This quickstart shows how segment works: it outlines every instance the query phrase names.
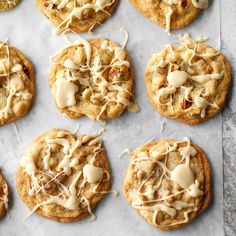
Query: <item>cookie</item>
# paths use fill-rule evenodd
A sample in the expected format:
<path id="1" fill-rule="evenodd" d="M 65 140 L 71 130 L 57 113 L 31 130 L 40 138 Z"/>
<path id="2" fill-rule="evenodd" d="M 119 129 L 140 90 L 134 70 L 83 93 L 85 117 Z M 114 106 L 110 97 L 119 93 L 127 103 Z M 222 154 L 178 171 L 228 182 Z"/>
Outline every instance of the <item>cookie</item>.
<path id="1" fill-rule="evenodd" d="M 186 26 L 190 23 L 197 17 L 201 10 L 208 7 L 208 0 L 152 0 L 131 0 L 131 1 L 138 11 L 146 17 L 155 23 L 164 28 L 166 28 L 167 33 L 168 32 L 173 29 L 178 29 L 182 28 Z"/>
<path id="2" fill-rule="evenodd" d="M 53 24 L 57 26 L 54 32 L 56 34 L 62 34 L 70 32 L 76 32 L 78 33 L 83 32 L 87 32 L 94 28 L 95 26 L 100 24 L 106 19 L 111 16 L 111 15 L 117 6 L 120 0 L 76 0 L 78 1 L 70 0 L 36 0 L 36 4 L 41 11 Z"/>
<path id="3" fill-rule="evenodd" d="M 181 141 L 167 139 L 150 142 L 132 152 L 131 162 L 129 165 L 123 187 L 124 195 L 130 205 L 150 224 L 162 230 L 169 230 L 182 227 L 191 222 L 210 205 L 211 197 L 211 172 L 208 160 L 203 151 L 196 145 L 192 144 L 188 138 L 185 138 Z"/>
<path id="4" fill-rule="evenodd" d="M 5 215 L 8 209 L 9 197 L 9 191 L 8 186 L 4 178 L 1 173 L 1 169 L 0 171 L 0 219 Z"/>
<path id="5" fill-rule="evenodd" d="M 0 11 L 6 11 L 16 7 L 20 0 L 1 0 L 0 3 Z"/>
<path id="6" fill-rule="evenodd" d="M 148 63 L 145 73 L 145 79 L 148 95 L 151 102 L 155 109 L 162 115 L 179 121 L 191 125 L 197 124 L 209 119 L 219 113 L 225 102 L 231 79 L 231 75 L 230 66 L 227 59 L 222 53 L 211 47 L 205 44 L 194 41 L 191 41 L 180 44 L 166 46 L 161 52 L 154 55 L 153 56 Z"/>
<path id="7" fill-rule="evenodd" d="M 103 131 L 89 135 L 82 135 L 78 137 L 67 131 L 59 129 L 54 129 L 47 132 L 33 141 L 27 153 L 21 160 L 20 165 L 17 171 L 16 180 L 16 184 L 19 196 L 32 212 L 35 212 L 45 217 L 61 222 L 67 222 L 78 221 L 89 215 L 93 215 L 92 210 L 96 205 L 109 191 L 111 183 L 110 168 L 100 137 Z"/>
<path id="8" fill-rule="evenodd" d="M 52 67 L 49 78 L 49 84 L 55 104 L 58 110 L 64 115 L 71 118 L 79 118 L 84 115 L 93 120 L 101 121 L 105 121 L 110 118 L 117 118 L 127 109 L 130 111 L 136 112 L 139 108 L 133 103 L 134 83 L 134 74 L 128 54 L 124 49 L 116 43 L 110 40 L 101 38 L 97 39 L 91 39 L 87 40 L 80 38 L 72 44 L 64 49 L 54 58 Z"/>
<path id="9" fill-rule="evenodd" d="M 14 121 L 24 116 L 28 111 L 32 103 L 35 91 L 34 86 L 34 71 L 33 66 L 26 56 L 15 48 L 3 42 L 0 42 L 0 126 Z"/>

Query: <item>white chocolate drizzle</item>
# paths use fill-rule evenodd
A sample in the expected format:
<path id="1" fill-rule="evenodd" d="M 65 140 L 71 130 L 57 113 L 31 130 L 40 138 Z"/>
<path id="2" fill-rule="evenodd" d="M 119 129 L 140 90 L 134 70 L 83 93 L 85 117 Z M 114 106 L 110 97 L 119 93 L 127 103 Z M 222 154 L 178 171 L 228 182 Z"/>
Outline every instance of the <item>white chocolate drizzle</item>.
<path id="1" fill-rule="evenodd" d="M 59 108 L 64 108 L 68 106 L 72 106 L 76 104 L 75 93 L 79 90 L 78 86 L 74 83 L 70 81 L 69 81 L 62 77 L 62 78 L 57 79 L 56 82 L 56 103 Z"/>
<path id="2" fill-rule="evenodd" d="M 103 169 L 99 167 L 96 167 L 90 164 L 86 164 L 83 168 L 83 175 L 86 179 L 88 182 L 89 183 L 93 183 L 100 182 L 103 177 Z"/>
<path id="3" fill-rule="evenodd" d="M 161 134 L 164 130 L 166 125 L 166 122 L 164 122 L 160 121 L 160 132 Z"/>
<path id="4" fill-rule="evenodd" d="M 173 13 L 173 11 L 170 5 L 168 8 L 168 10 L 166 16 L 166 32 L 170 32 L 171 24 L 171 17 Z"/>
<path id="5" fill-rule="evenodd" d="M 204 98 L 200 96 L 196 96 L 194 101 L 197 107 L 201 109 L 201 117 L 204 118 L 206 114 L 206 110 L 208 106 L 215 107 L 213 108 L 219 109 L 219 106 L 215 103 L 211 103 L 209 102 Z"/>
<path id="6" fill-rule="evenodd" d="M 18 129 L 18 127 L 13 121 L 12 125 L 17 138 L 18 142 L 21 143 L 21 140 Z"/>
<path id="7" fill-rule="evenodd" d="M 132 149 L 128 148 L 125 148 L 119 155 L 118 157 L 120 158 L 124 158 L 122 157 L 127 154 L 132 155 L 132 151 L 133 153 Z"/>

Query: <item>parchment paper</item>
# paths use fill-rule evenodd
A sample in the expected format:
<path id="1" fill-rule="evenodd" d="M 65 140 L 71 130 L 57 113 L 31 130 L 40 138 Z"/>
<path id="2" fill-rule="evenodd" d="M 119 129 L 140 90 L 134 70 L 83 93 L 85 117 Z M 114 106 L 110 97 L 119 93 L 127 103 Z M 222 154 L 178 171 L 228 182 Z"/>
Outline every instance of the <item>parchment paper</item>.
<path id="1" fill-rule="evenodd" d="M 161 50 L 166 44 L 175 42 L 175 40 L 168 37 L 164 30 L 150 22 L 139 14 L 128 0 L 122 0 L 115 14 L 101 27 L 96 31 L 101 33 L 94 35 L 84 35 L 88 37 L 94 37 L 105 36 L 122 43 L 124 36 L 117 28 L 122 27 L 129 31 L 129 39 L 128 50 L 131 55 L 136 74 L 136 99 L 142 110 L 136 114 L 126 112 L 121 118 L 108 122 L 106 132 L 103 137 L 113 172 L 113 188 L 120 190 L 121 195 L 117 198 L 110 194 L 96 207 L 97 220 L 89 224 L 87 219 L 80 222 L 65 224 L 60 224 L 34 214 L 24 222 L 23 218 L 29 214 L 29 210 L 22 202 L 17 195 L 15 187 L 15 173 L 21 156 L 35 137 L 52 128 L 62 128 L 74 131 L 77 125 L 81 125 L 80 133 L 89 133 L 99 130 L 103 125 L 85 118 L 74 120 L 66 118 L 57 112 L 52 102 L 49 88 L 47 82 L 50 66 L 49 58 L 61 49 L 66 46 L 66 42 L 62 36 L 52 36 L 53 25 L 37 10 L 33 0 L 22 0 L 21 4 L 14 10 L 4 13 L 0 13 L 0 39 L 9 38 L 9 43 L 21 50 L 31 59 L 35 66 L 37 93 L 35 103 L 30 112 L 26 117 L 16 122 L 21 140 L 20 144 L 11 124 L 0 128 L 0 165 L 11 187 L 13 202 L 9 212 L 9 216 L 0 221 L 0 236 L 55 235 L 59 236 L 68 235 L 96 235 L 100 236 L 141 235 L 223 235 L 223 206 L 222 137 L 222 122 L 221 115 L 201 125 L 190 127 L 165 118 L 161 118 L 159 114 L 155 112 L 148 100 L 143 79 L 143 72 L 147 62 L 151 55 Z M 210 159 L 212 169 L 214 201 L 210 208 L 193 223 L 182 229 L 169 232 L 162 232 L 151 226 L 138 216 L 133 208 L 125 202 L 121 189 L 129 158 L 121 160 L 117 156 L 127 147 L 134 148 L 143 144 L 154 137 L 161 138 L 165 137 L 181 139 L 188 135 L 193 142 L 201 146 Z M 194 37 L 204 34 L 210 37 L 210 44 L 220 49 L 220 1 L 213 1 L 208 9 L 204 11 L 194 23 L 181 32 L 190 31 Z M 160 133 L 160 121 L 167 122 L 164 131 Z"/>

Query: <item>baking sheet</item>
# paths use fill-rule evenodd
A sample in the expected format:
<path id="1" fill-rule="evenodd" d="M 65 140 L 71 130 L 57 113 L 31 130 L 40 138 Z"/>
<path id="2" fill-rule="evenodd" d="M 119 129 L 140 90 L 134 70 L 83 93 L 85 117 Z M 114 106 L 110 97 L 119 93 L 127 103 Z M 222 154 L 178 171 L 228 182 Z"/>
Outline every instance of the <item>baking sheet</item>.
<path id="1" fill-rule="evenodd" d="M 9 38 L 9 43 L 21 50 L 32 60 L 36 69 L 36 78 L 37 94 L 34 106 L 26 117 L 16 122 L 21 140 L 19 144 L 12 125 L 8 125 L 0 128 L 0 164 L 3 168 L 3 172 L 11 187 L 13 198 L 13 203 L 9 212 L 9 216 L 0 221 L 0 235 L 8 236 L 35 235 L 33 236 L 50 235 L 62 236 L 67 235 L 115 235 L 209 235 L 223 235 L 223 178 L 222 155 L 222 120 L 220 115 L 201 125 L 191 127 L 161 117 L 153 109 L 148 100 L 143 79 L 143 72 L 147 62 L 153 53 L 160 51 L 166 44 L 175 42 L 175 40 L 168 37 L 164 30 L 155 25 L 137 13 L 128 0 L 121 0 L 121 3 L 113 17 L 97 30 L 97 35 L 84 35 L 88 37 L 108 37 L 121 43 L 125 35 L 118 29 L 122 27 L 129 31 L 128 51 L 131 55 L 136 74 L 136 99 L 141 108 L 140 112 L 136 114 L 126 112 L 121 118 L 109 122 L 106 126 L 107 130 L 103 137 L 113 172 L 113 188 L 120 190 L 121 195 L 117 198 L 110 194 L 97 206 L 96 213 L 98 217 L 95 222 L 88 223 L 88 219 L 76 223 L 62 224 L 40 217 L 35 214 L 25 221 L 22 220 L 30 213 L 28 209 L 17 196 L 15 185 L 15 173 L 21 157 L 25 152 L 33 138 L 52 128 L 62 128 L 74 131 L 78 124 L 81 124 L 80 133 L 89 133 L 100 129 L 103 125 L 85 118 L 77 120 L 72 120 L 64 117 L 57 112 L 51 100 L 51 96 L 47 82 L 50 66 L 49 58 L 66 45 L 64 38 L 52 35 L 53 26 L 36 8 L 34 1 L 30 0 L 22 0 L 21 4 L 14 10 L 4 13 L 0 13 L 0 39 Z M 161 138 L 174 138 L 181 139 L 188 135 L 193 142 L 201 146 L 207 154 L 211 162 L 213 181 L 214 201 L 210 208 L 200 217 L 187 227 L 170 232 L 162 232 L 149 225 L 137 215 L 134 209 L 125 202 L 121 190 L 126 168 L 129 162 L 129 158 L 121 160 L 117 156 L 127 147 L 134 148 L 146 142 L 154 137 Z M 210 37 L 209 43 L 220 50 L 220 1 L 214 1 L 207 10 L 203 12 L 197 20 L 182 32 L 189 31 L 195 37 L 203 34 Z M 166 122 L 165 130 L 161 133 L 160 122 Z"/>

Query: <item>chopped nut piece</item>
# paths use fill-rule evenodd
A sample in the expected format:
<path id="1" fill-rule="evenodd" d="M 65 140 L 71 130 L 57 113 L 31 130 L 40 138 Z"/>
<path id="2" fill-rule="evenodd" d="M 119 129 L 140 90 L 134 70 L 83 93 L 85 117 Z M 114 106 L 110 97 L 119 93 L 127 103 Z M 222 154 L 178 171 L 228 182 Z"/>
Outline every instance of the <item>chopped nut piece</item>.
<path id="1" fill-rule="evenodd" d="M 175 64 L 172 64 L 171 67 L 171 72 L 173 72 L 179 69 L 179 66 Z"/>
<path id="2" fill-rule="evenodd" d="M 188 101 L 187 99 L 183 99 L 182 104 L 182 109 L 185 109 L 183 110 L 187 109 L 192 106 L 192 102 Z"/>
<path id="3" fill-rule="evenodd" d="M 109 70 L 109 74 L 108 72 L 110 78 L 114 78 L 117 74 L 118 72 L 117 68 L 113 67 Z"/>
<path id="4" fill-rule="evenodd" d="M 84 20 L 92 18 L 93 12 L 93 10 L 91 9 L 85 9 L 83 13 L 83 18 Z"/>
<path id="5" fill-rule="evenodd" d="M 167 198 L 166 201 L 171 204 L 172 203 L 174 202 L 175 198 L 173 197 L 169 197 L 171 198 Z"/>
<path id="6" fill-rule="evenodd" d="M 44 191 L 45 189 L 47 191 L 52 189 L 52 184 L 48 183 L 49 184 L 43 184 Z"/>
<path id="7" fill-rule="evenodd" d="M 187 0 L 183 0 L 181 1 L 181 5 L 183 8 L 187 7 L 188 3 L 188 1 Z"/>

